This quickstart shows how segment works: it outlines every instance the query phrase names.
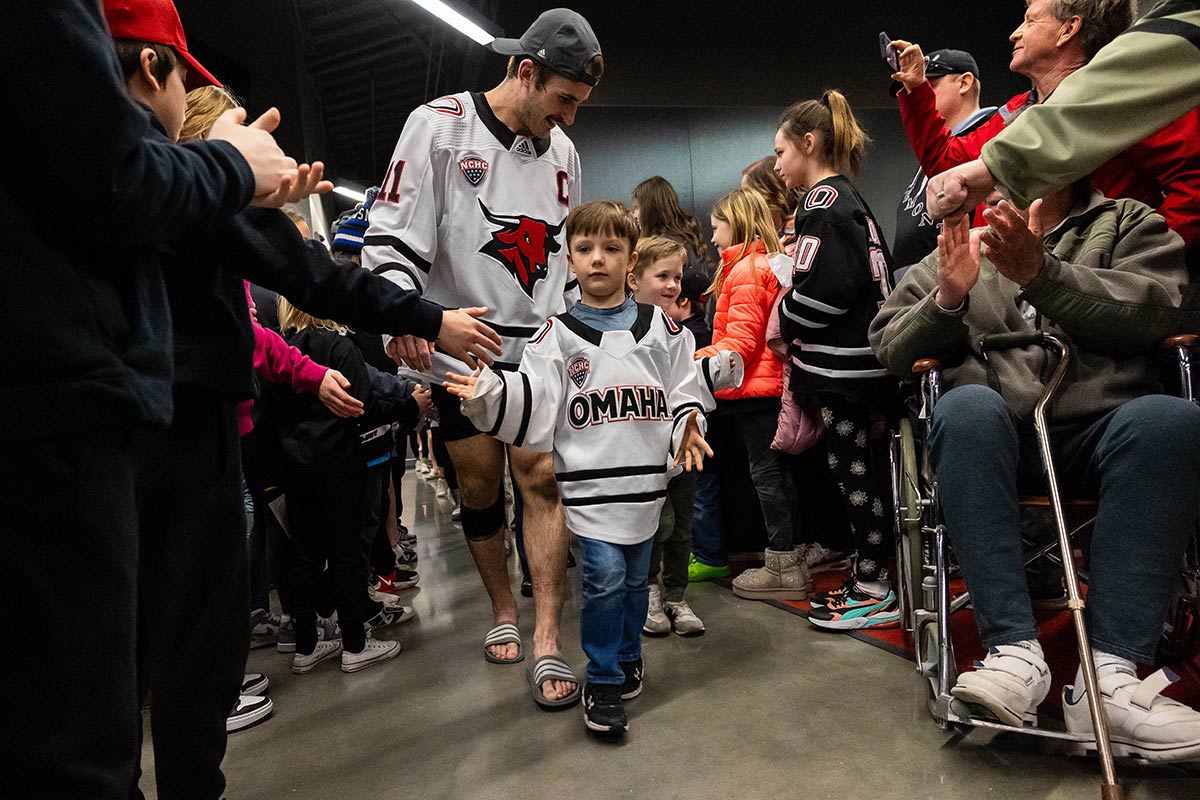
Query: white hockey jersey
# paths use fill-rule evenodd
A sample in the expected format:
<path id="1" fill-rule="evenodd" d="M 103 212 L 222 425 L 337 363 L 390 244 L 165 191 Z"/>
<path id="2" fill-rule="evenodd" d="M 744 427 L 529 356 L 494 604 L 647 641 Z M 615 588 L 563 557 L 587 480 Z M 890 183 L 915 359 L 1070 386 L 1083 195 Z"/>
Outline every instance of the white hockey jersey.
<path id="1" fill-rule="evenodd" d="M 548 320 L 529 342 L 516 374 L 483 369 L 477 380 L 474 397 L 461 403 L 463 412 L 481 430 L 504 441 L 536 451 L 553 451 L 555 469 L 568 526 L 577 535 L 617 544 L 637 544 L 654 535 L 666 493 L 667 480 L 690 413 L 702 408 L 701 378 L 693 360 L 695 344 L 691 333 L 673 322 L 656 306 L 638 305 L 638 318 L 630 330 L 599 332 L 566 313 Z M 705 429 L 703 413 L 699 414 L 702 433 Z"/>
<path id="2" fill-rule="evenodd" d="M 414 110 L 407 120 L 372 209 L 362 255 L 364 266 L 404 287 L 420 290 L 426 299 L 448 308 L 487 306 L 486 321 L 502 336 L 501 369 L 515 369 L 525 344 L 547 318 L 564 311 L 577 295 L 577 286 L 567 264 L 565 218 L 581 197 L 581 171 L 577 152 L 567 136 L 556 127 L 546 140 L 516 135 L 495 117 L 482 94 L 463 93 L 438 99 Z M 440 381 L 448 370 L 467 375 L 474 369 L 441 353 L 434 353 L 432 379 Z"/>

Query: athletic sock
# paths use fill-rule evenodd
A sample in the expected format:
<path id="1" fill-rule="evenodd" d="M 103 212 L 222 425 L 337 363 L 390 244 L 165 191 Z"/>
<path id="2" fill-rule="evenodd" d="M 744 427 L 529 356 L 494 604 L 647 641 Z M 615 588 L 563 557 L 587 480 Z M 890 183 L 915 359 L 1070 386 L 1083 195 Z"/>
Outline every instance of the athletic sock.
<path id="1" fill-rule="evenodd" d="M 866 581 L 856 580 L 855 587 L 858 591 L 868 595 L 879 600 L 886 598 L 890 591 L 890 584 L 886 581 Z"/>

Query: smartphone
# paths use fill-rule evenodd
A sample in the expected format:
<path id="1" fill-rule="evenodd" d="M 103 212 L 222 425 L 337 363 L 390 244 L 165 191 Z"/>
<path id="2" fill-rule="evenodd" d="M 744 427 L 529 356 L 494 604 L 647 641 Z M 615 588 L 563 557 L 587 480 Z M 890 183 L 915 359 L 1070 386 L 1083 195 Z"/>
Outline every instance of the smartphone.
<path id="1" fill-rule="evenodd" d="M 881 58 L 889 65 L 894 72 L 899 71 L 898 53 L 891 43 L 892 39 L 886 32 L 880 32 L 879 36 L 880 54 Z"/>

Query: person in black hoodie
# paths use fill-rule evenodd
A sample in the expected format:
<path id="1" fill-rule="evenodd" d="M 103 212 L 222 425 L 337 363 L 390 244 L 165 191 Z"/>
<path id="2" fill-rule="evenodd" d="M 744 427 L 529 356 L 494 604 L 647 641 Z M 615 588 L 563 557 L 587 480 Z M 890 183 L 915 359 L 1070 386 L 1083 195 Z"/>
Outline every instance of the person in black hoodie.
<path id="1" fill-rule="evenodd" d="M 400 643 L 367 638 L 365 631 L 368 544 L 375 539 L 381 482 L 379 471 L 369 469 L 361 434 L 392 422 L 384 416 L 397 413 L 394 403 L 376 398 L 363 356 L 339 323 L 314 318 L 280 297 L 280 325 L 289 343 L 310 357 L 340 370 L 351 382 L 351 391 L 367 408 L 361 422 L 339 418 L 309 396 L 271 387 L 265 417 L 273 427 L 281 447 L 280 477 L 287 499 L 287 516 L 291 538 L 291 583 L 296 641 L 292 672 L 305 675 L 320 663 L 341 653 L 342 672 L 352 673 L 399 655 Z M 318 640 L 317 615 L 322 573 L 327 566 L 343 640 Z"/>
<path id="2" fill-rule="evenodd" d="M 162 246 L 163 270 L 173 325 L 175 417 L 168 431 L 146 434 L 140 446 L 145 454 L 137 478 L 138 510 L 142 529 L 140 597 L 143 636 L 139 646 L 143 688 L 150 691 L 156 782 L 161 797 L 219 797 L 226 783 L 220 769 L 226 745 L 226 718 L 239 696 L 249 644 L 249 605 L 239 441 L 234 404 L 255 395 L 252 356 L 254 343 L 242 277 L 276 291 L 317 316 L 338 318 L 377 332 L 409 333 L 436 341 L 444 350 L 485 358 L 488 346 L 499 353 L 499 337 L 476 318 L 486 309 L 445 310 L 365 270 L 332 261 L 321 243 L 302 240 L 293 223 L 279 210 L 251 208 L 225 223 L 184 231 Z M 154 43 L 144 40 L 117 40 L 130 94 L 150 107 L 163 126 L 185 105 L 185 95 L 161 91 L 145 55 Z M 106 11 L 130 8 L 144 28 L 157 3 L 105 0 Z"/>
<path id="3" fill-rule="evenodd" d="M 166 426 L 172 415 L 170 323 L 156 246 L 196 226 L 223 222 L 249 202 L 283 204 L 297 165 L 280 151 L 268 131 L 223 121 L 211 141 L 180 148 L 152 127 L 151 114 L 128 100 L 99 4 L 93 0 L 41 0 L 9 16 L 0 28 L 5 107 L 22 110 L 20 121 L 0 130 L 5 167 L 0 173 L 0 230 L 7 247 L 0 285 L 9 335 L 0 340 L 0 548 L 0 579 L 11 614 L 32 622 L 14 629 L 0 678 L 6 689 L 0 736 L 0 796 L 126 798 L 140 757 L 135 661 L 138 524 L 135 512 L 135 430 Z M 89 212 L 63 225 L 30 197 L 35 186 L 48 186 L 88 204 Z M 63 599 L 63 569 L 70 571 L 71 592 L 87 599 L 89 616 L 103 623 L 78 626 L 78 608 Z M 71 630 L 71 648 L 47 646 L 47 630 Z M 182 56 L 186 49 L 181 32 L 176 41 Z"/>

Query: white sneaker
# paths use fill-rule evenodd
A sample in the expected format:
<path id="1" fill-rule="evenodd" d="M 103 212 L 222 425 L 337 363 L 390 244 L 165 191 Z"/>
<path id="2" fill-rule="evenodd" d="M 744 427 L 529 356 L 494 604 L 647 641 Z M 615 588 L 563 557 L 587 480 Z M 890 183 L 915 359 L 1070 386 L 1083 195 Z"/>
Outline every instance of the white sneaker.
<path id="1" fill-rule="evenodd" d="M 437 478 L 435 481 L 435 492 L 437 497 L 449 497 L 450 491 L 447 481 L 443 478 Z"/>
<path id="2" fill-rule="evenodd" d="M 1038 707 L 1048 694 L 1051 682 L 1049 669 L 1041 653 L 1019 645 L 1002 645 L 991 648 L 983 661 L 975 663 L 975 670 L 961 674 L 951 693 L 957 699 L 983 707 L 1003 723 L 1017 727 L 1027 724 L 1036 725 Z"/>
<path id="3" fill-rule="evenodd" d="M 271 699 L 264 697 L 252 695 L 241 695 L 231 711 L 227 717 L 226 730 L 230 733 L 246 729 L 263 721 L 272 714 L 273 704 Z"/>
<path id="4" fill-rule="evenodd" d="M 268 678 L 264 675 L 259 673 L 244 673 L 244 675 L 240 690 L 240 695 L 253 696 L 261 696 L 266 694 L 269 690 L 270 683 Z"/>
<path id="5" fill-rule="evenodd" d="M 342 643 L 339 639 L 331 641 L 318 641 L 312 655 L 303 655 L 297 652 L 293 655 L 292 673 L 297 674 L 305 674 L 313 670 L 317 665 L 326 660 L 336 657 L 342 650 Z"/>
<path id="6" fill-rule="evenodd" d="M 424 478 L 428 476 L 431 472 L 431 467 L 428 461 L 423 459 L 417 459 L 415 467 L 415 472 L 419 477 Z"/>
<path id="7" fill-rule="evenodd" d="M 401 651 L 400 642 L 379 640 L 367 637 L 363 651 L 358 653 L 342 652 L 341 657 L 341 668 L 344 673 L 353 673 L 367 668 L 375 664 L 389 660 L 399 655 Z"/>
<path id="8" fill-rule="evenodd" d="M 696 636 L 704 634 L 705 626 L 701 619 L 695 614 L 686 601 L 668 602 L 664 604 L 665 613 L 671 621 L 673 631 L 679 636 Z"/>
<path id="9" fill-rule="evenodd" d="M 664 608 L 661 587 L 653 583 L 649 588 L 649 605 L 646 620 L 643 627 L 643 632 L 650 635 L 665 635 L 671 631 L 671 623 L 666 614 Z"/>
<path id="10" fill-rule="evenodd" d="M 1140 758 L 1150 761 L 1200 761 L 1200 712 L 1163 696 L 1159 693 L 1178 678 L 1167 670 L 1160 670 L 1142 681 L 1125 669 L 1102 669 L 1097 677 L 1109 724 L 1109 731 L 1114 755 L 1118 757 Z M 1069 684 L 1064 688 L 1063 703 L 1064 718 L 1068 732 L 1091 737 L 1094 749 L 1094 733 L 1085 690 L 1076 693 Z"/>
<path id="11" fill-rule="evenodd" d="M 847 553 L 827 548 L 817 543 L 800 546 L 810 574 L 831 571 L 839 571 L 850 568 L 850 560 Z"/>

